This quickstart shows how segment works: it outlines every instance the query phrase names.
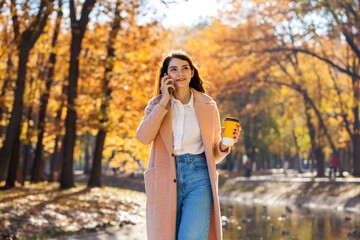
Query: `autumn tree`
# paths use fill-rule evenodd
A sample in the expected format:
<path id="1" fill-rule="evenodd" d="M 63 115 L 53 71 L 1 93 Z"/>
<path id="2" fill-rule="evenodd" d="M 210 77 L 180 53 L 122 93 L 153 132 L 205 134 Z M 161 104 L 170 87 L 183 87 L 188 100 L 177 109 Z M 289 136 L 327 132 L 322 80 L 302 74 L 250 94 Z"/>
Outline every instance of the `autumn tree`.
<path id="1" fill-rule="evenodd" d="M 245 7 L 234 1 L 232 11 L 226 13 L 228 24 L 217 21 L 213 22 L 210 27 L 206 28 L 201 35 L 194 40 L 189 40 L 189 46 L 196 50 L 205 63 L 210 58 L 209 64 L 217 66 L 216 68 L 209 66 L 212 83 L 217 86 L 215 92 L 219 96 L 228 95 L 232 92 L 247 86 L 245 92 L 256 86 L 263 88 L 264 84 L 277 88 L 284 86 L 289 88 L 296 92 L 310 115 L 302 114 L 312 119 L 307 126 L 313 129 L 313 118 L 317 119 L 318 129 L 311 131 L 313 139 L 326 137 L 333 151 L 338 149 L 332 137 L 333 132 L 329 133 L 327 126 L 328 122 L 324 120 L 324 111 L 321 101 L 317 101 L 320 95 L 312 92 L 311 87 L 314 83 L 308 78 L 310 72 L 317 77 L 317 72 L 312 69 L 300 70 L 307 64 L 299 63 L 299 55 L 290 53 L 280 53 L 276 51 L 267 51 L 271 49 L 276 49 L 285 44 L 291 44 L 295 45 L 300 43 L 285 35 L 294 31 L 290 28 L 295 21 L 291 19 L 295 16 L 294 12 L 289 12 L 290 2 L 283 1 L 279 6 L 275 0 L 262 5 L 263 1 L 258 1 Z M 324 166 L 322 150 L 318 153 L 319 163 L 319 176 L 324 176 Z M 322 85 L 329 75 L 323 73 L 319 78 Z M 319 149 L 314 141 L 313 149 Z M 200 52 L 205 52 L 203 48 L 207 48 L 205 55 Z M 324 148 L 322 140 L 320 149 Z M 253 106 L 252 110 L 257 111 Z"/>
<path id="2" fill-rule="evenodd" d="M 23 98 L 26 76 L 26 66 L 30 51 L 41 34 L 46 24 L 48 17 L 51 13 L 53 8 L 53 1 L 49 0 L 50 1 L 42 0 L 40 3 L 38 10 L 37 15 L 32 17 L 32 20 L 22 33 L 21 33 L 20 21 L 17 9 L 16 8 L 16 1 L 12 0 L 10 5 L 15 39 L 18 49 L 18 56 L 19 60 L 14 101 L 10 121 L 6 131 L 6 137 L 3 145 L 0 151 L 0 158 L 2 159 L 0 169 L 0 178 L 3 178 L 7 169 L 9 169 L 6 185 L 10 187 L 14 186 L 19 160 L 18 153 L 13 154 L 14 146 L 18 144 L 20 132 L 21 116 L 23 108 Z M 26 13 L 31 8 L 27 6 L 22 10 Z M 8 167 L 9 160 L 11 165 Z"/>
<path id="3" fill-rule="evenodd" d="M 312 48 L 297 47 L 299 48 L 287 48 L 282 50 L 300 52 L 318 59 L 329 65 L 336 71 L 346 74 L 351 80 L 351 84 L 353 99 L 351 109 L 352 120 L 350 114 L 343 112 L 341 115 L 347 131 L 351 139 L 353 147 L 354 175 L 360 177 L 360 117 L 359 113 L 360 103 L 360 43 L 358 34 L 360 30 L 359 1 L 333 1 L 323 0 L 321 1 L 307 1 L 309 2 L 296 1 L 299 15 L 304 18 L 316 12 L 324 21 L 325 27 L 328 29 L 327 34 L 322 34 L 315 30 L 316 24 L 312 24 L 305 28 L 307 32 L 306 36 L 313 36 L 312 39 L 336 40 L 340 43 L 344 38 L 347 50 L 345 53 L 337 51 L 333 55 L 329 55 L 326 51 L 319 52 Z M 311 18 L 311 24 L 318 20 Z M 335 88 L 339 89 L 335 84 Z M 352 127 L 350 124 L 352 121 Z"/>
<path id="4" fill-rule="evenodd" d="M 62 167 L 60 181 L 60 188 L 69 188 L 74 186 L 73 169 L 73 158 L 76 135 L 76 112 L 75 101 L 77 94 L 77 86 L 79 71 L 79 56 L 81 49 L 81 45 L 89 20 L 89 16 L 97 0 L 86 0 L 82 7 L 80 20 L 77 19 L 76 8 L 74 0 L 70 0 L 70 7 L 71 33 L 72 34 L 71 47 L 71 55 L 69 73 L 69 81 L 67 91 L 67 113 L 65 123 L 66 131 L 63 143 Z"/>
<path id="5" fill-rule="evenodd" d="M 107 131 L 106 128 L 106 124 L 108 123 L 107 110 L 109 106 L 109 102 L 111 98 L 111 89 L 109 85 L 112 71 L 114 64 L 115 50 L 114 48 L 116 37 L 120 29 L 121 23 L 121 19 L 120 13 L 122 9 L 121 6 L 121 1 L 117 0 L 115 6 L 114 19 L 112 27 L 109 36 L 107 47 L 107 56 L 105 60 L 106 63 L 102 86 L 103 98 L 101 102 L 100 110 L 101 114 L 100 119 L 100 125 L 101 127 L 98 132 L 96 139 L 96 144 L 95 148 L 93 161 L 90 178 L 88 184 L 89 187 L 97 186 L 101 186 L 101 170 L 102 154 Z"/>

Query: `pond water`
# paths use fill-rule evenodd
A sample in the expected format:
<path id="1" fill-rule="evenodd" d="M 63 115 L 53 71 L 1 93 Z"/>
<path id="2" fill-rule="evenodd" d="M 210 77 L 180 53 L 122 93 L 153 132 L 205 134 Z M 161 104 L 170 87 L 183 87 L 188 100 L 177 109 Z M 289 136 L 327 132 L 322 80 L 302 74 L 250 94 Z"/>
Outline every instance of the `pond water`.
<path id="1" fill-rule="evenodd" d="M 360 240 L 360 214 L 347 213 L 340 211 L 331 211 L 307 209 L 294 209 L 276 206 L 271 206 L 253 205 L 236 203 L 222 202 L 221 206 L 223 225 L 223 232 L 224 240 L 234 240 L 238 239 L 255 240 L 343 240 Z"/>

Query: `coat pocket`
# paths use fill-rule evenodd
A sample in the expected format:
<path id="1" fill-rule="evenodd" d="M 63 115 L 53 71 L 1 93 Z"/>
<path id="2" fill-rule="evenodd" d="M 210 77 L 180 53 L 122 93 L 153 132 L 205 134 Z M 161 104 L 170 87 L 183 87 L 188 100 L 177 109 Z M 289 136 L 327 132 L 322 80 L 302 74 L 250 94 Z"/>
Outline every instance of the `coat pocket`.
<path id="1" fill-rule="evenodd" d="M 154 190 L 155 185 L 154 181 L 155 175 L 155 168 L 153 168 L 146 170 L 144 173 L 144 175 L 145 189 L 148 203 L 152 204 L 154 201 Z"/>

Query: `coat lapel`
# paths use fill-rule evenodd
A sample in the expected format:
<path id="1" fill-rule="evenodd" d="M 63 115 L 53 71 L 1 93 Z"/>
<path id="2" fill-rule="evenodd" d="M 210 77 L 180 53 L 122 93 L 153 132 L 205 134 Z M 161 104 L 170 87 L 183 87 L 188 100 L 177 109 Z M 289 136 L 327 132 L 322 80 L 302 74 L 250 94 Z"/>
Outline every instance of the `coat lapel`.
<path id="1" fill-rule="evenodd" d="M 215 106 L 211 98 L 204 95 L 194 90 L 193 90 L 195 101 L 195 110 L 198 120 L 199 123 L 202 140 L 204 144 L 206 156 L 207 156 L 207 159 L 211 158 L 212 154 L 211 150 L 213 146 L 213 134 L 212 130 L 214 125 L 214 117 L 213 119 L 214 114 Z"/>
<path id="2" fill-rule="evenodd" d="M 168 153 L 173 153 L 173 149 L 172 128 L 172 121 L 171 108 L 171 104 L 169 100 L 168 106 L 167 104 L 166 108 L 168 111 L 168 112 L 165 116 L 161 125 L 160 130 L 159 128 L 160 135 L 162 138 L 165 144 L 166 150 L 167 148 Z"/>

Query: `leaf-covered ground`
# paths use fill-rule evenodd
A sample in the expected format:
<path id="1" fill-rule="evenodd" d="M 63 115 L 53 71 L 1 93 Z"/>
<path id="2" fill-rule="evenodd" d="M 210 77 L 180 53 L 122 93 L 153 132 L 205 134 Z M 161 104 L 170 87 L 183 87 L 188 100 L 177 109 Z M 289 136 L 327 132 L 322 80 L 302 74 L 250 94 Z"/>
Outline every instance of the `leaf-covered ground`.
<path id="1" fill-rule="evenodd" d="M 0 190 L 0 239 L 11 239 L 15 238 L 32 239 L 50 237 L 71 233 L 85 233 L 111 227 L 121 227 L 127 224 L 137 224 L 144 221 L 145 209 L 145 202 L 146 198 L 144 193 L 112 187 L 91 188 L 87 188 L 85 184 L 76 184 L 75 188 L 64 190 L 59 190 L 59 183 L 45 183 L 31 184 L 27 183 L 24 187 L 18 187 L 7 190 Z"/>

